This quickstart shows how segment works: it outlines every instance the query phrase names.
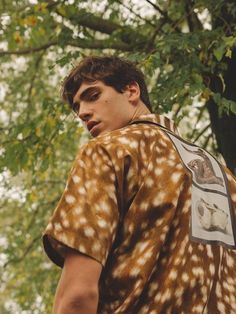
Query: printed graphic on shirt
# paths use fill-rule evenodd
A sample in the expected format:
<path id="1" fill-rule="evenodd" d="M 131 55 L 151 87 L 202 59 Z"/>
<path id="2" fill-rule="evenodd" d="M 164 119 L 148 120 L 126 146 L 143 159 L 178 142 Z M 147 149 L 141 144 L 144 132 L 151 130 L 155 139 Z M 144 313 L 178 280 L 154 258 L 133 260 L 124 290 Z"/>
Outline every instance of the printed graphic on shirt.
<path id="1" fill-rule="evenodd" d="M 222 177 L 216 175 L 215 171 L 209 157 L 208 157 L 204 151 L 199 148 L 196 150 L 190 150 L 185 146 L 187 145 L 183 145 L 184 149 L 189 152 L 199 156 L 203 158 L 201 159 L 197 158 L 192 160 L 187 164 L 190 169 L 194 172 L 195 178 L 197 183 L 202 184 L 206 183 L 211 184 L 218 184 L 224 187 L 223 183 L 224 181 Z"/>
<path id="2" fill-rule="evenodd" d="M 232 248 L 236 249 L 236 242 L 234 232 L 235 228 L 234 215 L 232 208 L 232 201 L 227 189 L 227 182 L 219 163 L 207 152 L 202 149 L 187 143 L 171 133 L 167 131 L 167 133 L 174 144 L 185 166 L 191 171 L 193 180 L 192 183 L 192 197 L 191 220 L 191 239 L 198 242 L 213 243 L 217 243 Z"/>
<path id="3" fill-rule="evenodd" d="M 227 232 L 227 226 L 229 225 L 228 214 L 226 213 L 220 208 L 215 204 L 211 204 L 207 203 L 204 199 L 200 198 L 202 199 L 196 201 L 195 207 L 195 211 L 198 219 L 202 228 L 209 231 L 220 231 L 226 234 L 230 232 Z"/>

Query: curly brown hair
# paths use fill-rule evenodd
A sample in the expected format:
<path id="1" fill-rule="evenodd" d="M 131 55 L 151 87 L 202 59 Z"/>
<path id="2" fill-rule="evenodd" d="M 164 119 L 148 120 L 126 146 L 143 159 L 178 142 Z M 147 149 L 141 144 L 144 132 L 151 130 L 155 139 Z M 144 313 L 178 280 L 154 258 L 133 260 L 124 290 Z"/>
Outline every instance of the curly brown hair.
<path id="1" fill-rule="evenodd" d="M 127 85 L 133 82 L 138 83 L 140 90 L 140 97 L 143 102 L 150 111 L 152 112 L 151 106 L 147 89 L 145 82 L 143 73 L 131 62 L 127 60 L 112 56 L 105 56 L 101 57 L 97 56 L 91 56 L 83 59 L 69 74 L 65 79 L 63 83 L 62 90 L 62 96 L 64 101 L 68 102 L 73 110 L 73 98 L 83 82 L 93 82 L 98 80 L 109 86 L 113 87 L 117 92 L 122 93 Z"/>

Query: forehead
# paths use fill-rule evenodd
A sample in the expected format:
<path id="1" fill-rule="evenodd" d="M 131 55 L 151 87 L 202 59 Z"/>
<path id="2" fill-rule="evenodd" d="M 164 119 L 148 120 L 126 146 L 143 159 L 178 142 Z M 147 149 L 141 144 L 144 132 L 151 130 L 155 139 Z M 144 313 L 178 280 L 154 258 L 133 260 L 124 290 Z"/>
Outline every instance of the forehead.
<path id="1" fill-rule="evenodd" d="M 93 82 L 83 82 L 73 98 L 73 102 L 79 101 L 80 99 L 81 94 L 86 90 L 89 88 L 94 87 L 105 87 L 106 85 L 101 81 L 95 81 Z"/>

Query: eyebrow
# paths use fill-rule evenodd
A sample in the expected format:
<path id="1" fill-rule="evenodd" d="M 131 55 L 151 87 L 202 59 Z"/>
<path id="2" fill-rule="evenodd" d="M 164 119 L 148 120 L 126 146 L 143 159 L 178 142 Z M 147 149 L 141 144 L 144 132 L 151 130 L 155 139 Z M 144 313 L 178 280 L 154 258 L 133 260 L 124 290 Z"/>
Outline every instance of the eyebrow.
<path id="1" fill-rule="evenodd" d="M 81 94 L 79 98 L 79 100 L 83 100 L 86 99 L 89 94 L 100 89 L 99 88 L 98 86 L 91 86 L 93 87 L 89 87 L 84 90 Z M 74 101 L 76 102 L 73 102 L 72 107 L 74 107 L 80 103 L 78 101 Z"/>

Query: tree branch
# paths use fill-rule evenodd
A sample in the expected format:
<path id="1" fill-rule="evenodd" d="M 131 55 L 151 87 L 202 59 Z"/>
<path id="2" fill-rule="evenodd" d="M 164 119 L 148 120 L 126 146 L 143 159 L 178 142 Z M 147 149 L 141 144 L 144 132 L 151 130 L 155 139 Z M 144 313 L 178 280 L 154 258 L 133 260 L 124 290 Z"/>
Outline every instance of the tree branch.
<path id="1" fill-rule="evenodd" d="M 22 261 L 27 255 L 33 247 L 35 243 L 36 242 L 41 238 L 41 234 L 39 235 L 33 239 L 30 243 L 25 249 L 22 255 L 16 258 L 13 258 L 7 261 L 3 266 L 3 268 L 6 268 L 9 264 L 14 263 L 18 263 Z"/>
<path id="2" fill-rule="evenodd" d="M 6 55 L 24 55 L 29 54 L 40 51 L 45 50 L 52 46 L 54 46 L 58 44 L 58 41 L 53 41 L 38 47 L 31 47 L 20 50 L 10 50 L 6 51 L 0 50 L 0 57 Z"/>
<path id="3" fill-rule="evenodd" d="M 64 45 L 66 46 L 70 46 L 79 48 L 92 49 L 113 49 L 123 51 L 131 51 L 135 49 L 135 48 L 130 45 L 126 43 L 121 42 L 112 42 L 109 40 L 86 40 L 76 39 L 78 40 L 69 41 Z M 0 57 L 6 55 L 25 55 L 40 51 L 45 50 L 51 47 L 51 46 L 55 46 L 60 44 L 58 40 L 55 40 L 39 47 L 32 47 L 19 50 L 0 51 Z"/>
<path id="4" fill-rule="evenodd" d="M 31 118 L 30 117 L 32 106 L 31 97 L 32 99 L 32 93 L 34 85 L 35 80 L 37 76 L 37 71 L 39 67 L 41 61 L 43 57 L 43 51 L 38 57 L 35 63 L 35 70 L 32 77 L 30 81 L 30 86 L 28 92 L 28 98 L 27 103 L 28 101 L 27 112 L 27 120 Z"/>
<path id="5" fill-rule="evenodd" d="M 191 1 L 186 1 L 185 9 L 186 11 L 186 15 L 185 15 L 188 25 L 190 33 L 191 32 L 196 31 L 194 30 L 199 30 L 203 29 L 203 25 L 202 24 L 198 18 L 197 14 L 194 11 L 194 3 Z M 176 23 L 178 24 L 181 20 L 181 19 Z M 183 15 L 183 17 L 182 20 L 184 17 Z"/>
<path id="6" fill-rule="evenodd" d="M 132 51 L 137 48 L 131 47 L 133 46 L 126 43 L 121 42 L 112 42 L 109 40 L 86 40 L 82 40 L 80 39 L 78 40 L 69 41 L 68 40 L 67 45 L 80 48 L 95 49 L 112 49 L 124 51 Z"/>
<path id="7" fill-rule="evenodd" d="M 109 20 L 106 20 L 94 15 L 94 14 L 86 12 L 85 10 L 80 10 L 77 14 L 69 15 L 63 14 L 57 9 L 56 8 L 55 12 L 62 17 L 67 19 L 71 21 L 72 23 L 73 24 L 79 26 L 83 26 L 95 31 L 98 31 L 102 33 L 110 35 L 111 34 L 122 26 Z"/>
<path id="8" fill-rule="evenodd" d="M 153 3 L 152 1 L 148 0 L 145 1 L 147 2 L 152 6 L 154 6 L 152 7 L 156 10 L 163 16 L 167 19 L 168 19 L 168 17 L 167 13 L 162 10 L 158 5 Z"/>
<path id="9" fill-rule="evenodd" d="M 177 119 L 178 115 L 182 108 L 182 107 L 179 103 L 178 106 L 175 112 L 174 111 L 173 120 L 175 121 Z"/>
<path id="10" fill-rule="evenodd" d="M 194 140 L 193 143 L 197 143 L 196 142 L 206 131 L 211 125 L 211 123 L 209 123 L 197 136 Z"/>
<path id="11" fill-rule="evenodd" d="M 205 150 L 206 149 L 210 139 L 212 137 L 212 133 L 210 134 L 206 137 L 206 139 L 203 144 L 202 146 Z"/>
<path id="12" fill-rule="evenodd" d="M 194 138 L 197 128 L 197 125 L 201 119 L 205 109 L 207 108 L 204 106 L 202 106 L 199 111 L 199 113 L 195 124 L 193 128 L 193 131 L 190 137 L 193 138 Z"/>
<path id="13" fill-rule="evenodd" d="M 103 49 L 108 48 L 121 50 L 130 51 L 129 49 L 127 50 L 127 46 L 124 48 L 119 49 L 123 42 L 128 45 L 137 43 L 137 40 L 141 39 L 140 42 L 144 39 L 142 35 L 138 32 L 134 31 L 130 26 L 126 25 L 122 25 L 115 23 L 108 19 L 104 19 L 86 11 L 87 10 L 81 10 L 75 14 L 70 14 L 69 12 L 63 13 L 58 9 L 55 12 L 62 17 L 77 27 L 82 26 L 94 31 L 109 35 L 113 34 L 113 32 L 117 31 L 121 31 L 118 36 L 118 40 L 120 40 L 117 48 L 115 41 L 111 46 L 105 47 L 97 47 L 93 45 L 85 48 L 98 49 Z M 106 42 L 109 43 L 109 41 Z M 132 50 L 136 48 L 131 49 Z"/>
<path id="14" fill-rule="evenodd" d="M 167 22 L 169 22 L 172 27 L 173 27 L 175 31 L 181 33 L 181 31 L 177 25 L 175 25 L 175 24 L 170 18 L 166 12 L 162 10 L 159 6 L 155 4 L 151 1 L 150 0 L 146 0 L 146 2 L 147 2 L 163 16 Z"/>
<path id="15" fill-rule="evenodd" d="M 148 42 L 147 41 L 146 49 L 145 49 L 147 53 L 149 53 L 153 50 L 154 44 L 156 37 L 159 33 L 161 29 L 165 22 L 163 19 L 161 22 L 156 28 L 153 34 Z"/>
<path id="16" fill-rule="evenodd" d="M 150 21 L 141 16 L 141 15 L 137 13 L 129 7 L 123 3 L 122 2 L 121 0 L 117 0 L 116 2 L 117 2 L 132 13 L 137 17 L 142 20 L 146 22 L 148 24 L 153 27 L 155 27 L 155 24 L 154 24 Z"/>

